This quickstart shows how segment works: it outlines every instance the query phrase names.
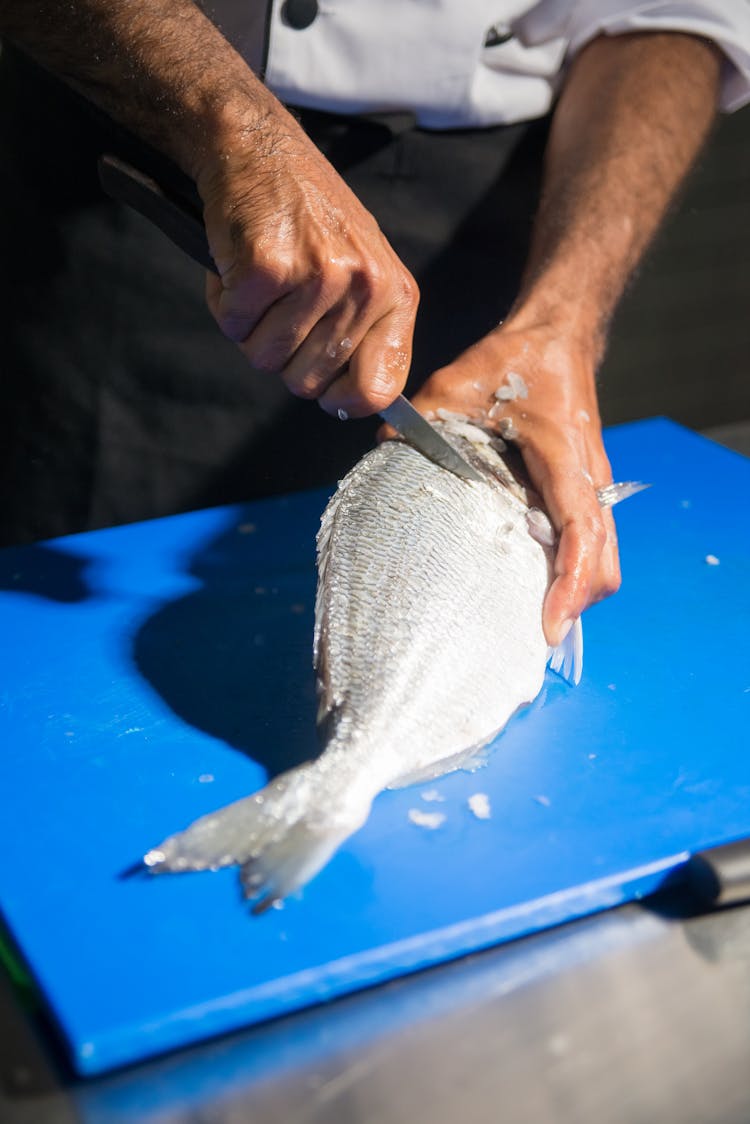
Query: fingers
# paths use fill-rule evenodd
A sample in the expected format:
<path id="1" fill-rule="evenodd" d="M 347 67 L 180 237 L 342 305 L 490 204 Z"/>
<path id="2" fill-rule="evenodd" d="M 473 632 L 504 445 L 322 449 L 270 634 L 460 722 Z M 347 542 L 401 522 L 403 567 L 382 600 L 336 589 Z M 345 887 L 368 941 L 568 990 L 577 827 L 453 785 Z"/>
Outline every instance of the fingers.
<path id="1" fill-rule="evenodd" d="M 418 296 L 414 280 L 393 251 L 373 218 L 295 124 L 284 119 L 285 134 L 259 167 L 251 158 L 237 163 L 232 159 L 204 180 L 204 214 L 209 241 L 220 276 L 207 279 L 207 304 L 224 334 L 236 343 L 251 364 L 260 371 L 280 375 L 293 394 L 318 400 L 331 413 L 343 409 L 353 416 L 370 414 L 391 402 L 404 384 L 408 371 Z"/>
<path id="2" fill-rule="evenodd" d="M 613 515 L 600 507 L 595 489 L 611 481 L 611 471 L 602 443 L 591 366 L 572 349 L 561 352 L 557 336 L 552 342 L 539 332 L 510 333 L 506 330 L 476 344 L 449 366 L 433 374 L 412 402 L 424 413 L 441 407 L 473 418 L 504 433 L 511 429 L 532 480 L 559 535 L 553 580 L 544 605 L 543 624 L 548 643 L 555 646 L 587 606 L 618 590 L 621 579 Z M 522 375 L 528 396 L 503 400 L 499 411 L 495 394 L 509 370 Z"/>
<path id="3" fill-rule="evenodd" d="M 576 619 L 588 605 L 609 595 L 619 589 L 620 575 L 613 515 L 600 509 L 595 488 L 610 480 L 609 465 L 603 470 L 601 461 L 607 462 L 602 451 L 598 478 L 594 478 L 586 466 L 590 459 L 577 441 L 570 440 L 566 447 L 555 441 L 544 447 L 526 442 L 522 446 L 523 455 L 535 483 L 541 490 L 546 508 L 560 535 L 555 562 L 555 577 L 546 596 L 543 614 L 544 632 L 551 646 L 560 643 Z"/>
<path id="4" fill-rule="evenodd" d="M 329 387 L 319 399 L 319 403 L 327 412 L 334 414 L 342 410 L 350 417 L 358 417 L 382 410 L 392 402 L 404 387 L 411 363 L 411 346 L 413 330 L 413 314 L 411 310 L 401 308 L 390 312 L 371 327 L 354 353 L 347 368 Z"/>
<path id="5" fill-rule="evenodd" d="M 602 512 L 607 536 L 602 552 L 600 564 L 599 580 L 595 588 L 595 595 L 593 600 L 601 600 L 619 591 L 622 579 L 619 556 L 619 550 L 615 522 L 611 509 Z"/>
<path id="6" fill-rule="evenodd" d="M 341 279 L 335 289 L 329 280 L 316 279 L 299 286 L 271 306 L 246 339 L 239 342 L 240 349 L 248 360 L 257 370 L 282 377 L 291 391 L 303 397 L 316 398 L 347 360 L 354 345 L 360 342 L 362 332 L 354 303 L 346 289 L 346 281 Z"/>
<path id="7" fill-rule="evenodd" d="M 402 389 L 408 375 L 418 296 L 416 284 L 399 262 L 386 274 L 372 270 L 365 277 L 362 270 L 337 268 L 296 286 L 282 288 L 274 301 L 272 287 L 250 278 L 247 284 L 229 293 L 217 278 L 208 276 L 207 303 L 225 334 L 234 339 L 252 366 L 263 372 L 280 375 L 292 393 L 301 397 L 319 399 L 322 407 L 333 414 L 343 409 L 351 416 L 364 416 L 387 406 Z"/>
<path id="8" fill-rule="evenodd" d="M 239 345 L 250 336 L 266 313 L 275 303 L 294 291 L 295 287 L 291 279 L 278 272 L 249 265 L 240 273 L 234 271 L 222 277 L 207 273 L 206 288 L 206 299 L 209 308 L 223 334 Z"/>
<path id="9" fill-rule="evenodd" d="M 590 603 L 598 601 L 617 592 L 621 584 L 621 574 L 615 521 L 611 508 L 602 508 L 597 497 L 597 505 L 603 524 L 606 536 L 600 557 L 599 568 L 592 584 Z M 588 424 L 584 432 L 587 464 L 592 486 L 595 490 L 612 482 L 612 471 L 602 443 L 601 426 L 597 416 L 595 421 Z"/>

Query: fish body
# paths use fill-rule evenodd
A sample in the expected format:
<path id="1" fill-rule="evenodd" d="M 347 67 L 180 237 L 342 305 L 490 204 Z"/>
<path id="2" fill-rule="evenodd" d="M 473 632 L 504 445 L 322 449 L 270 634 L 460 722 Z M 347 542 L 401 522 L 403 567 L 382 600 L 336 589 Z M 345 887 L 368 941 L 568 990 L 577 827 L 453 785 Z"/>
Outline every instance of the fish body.
<path id="1" fill-rule="evenodd" d="M 382 787 L 442 773 L 444 761 L 489 742 L 521 704 L 534 698 L 541 688 L 547 656 L 541 609 L 552 574 L 553 551 L 532 537 L 527 523 L 528 504 L 494 473 L 506 467 L 490 442 L 473 440 L 463 426 L 458 449 L 483 469 L 484 484 L 469 484 L 434 466 L 407 444 L 389 441 L 367 456 L 346 478 L 324 514 L 319 535 L 319 575 L 314 653 L 322 718 L 328 725 L 328 747 L 360 758 L 360 768 Z"/>
<path id="2" fill-rule="evenodd" d="M 340 844 L 366 821 L 373 800 L 383 788 L 422 781 L 461 766 L 504 727 L 513 713 L 540 693 L 549 653 L 542 626 L 542 605 L 553 576 L 555 540 L 550 524 L 499 441 L 473 425 L 449 421 L 438 423 L 444 434 L 481 473 L 482 482 L 467 482 L 438 467 L 403 441 L 386 441 L 364 457 L 346 476 L 323 514 L 318 540 L 318 578 L 314 647 L 324 750 L 318 758 L 282 774 L 257 793 L 202 818 L 149 853 L 144 861 L 152 871 L 212 869 L 239 863 L 246 895 L 256 901 L 256 913 L 304 885 L 328 860 Z M 566 666 L 580 675 L 580 625 L 566 639 Z"/>

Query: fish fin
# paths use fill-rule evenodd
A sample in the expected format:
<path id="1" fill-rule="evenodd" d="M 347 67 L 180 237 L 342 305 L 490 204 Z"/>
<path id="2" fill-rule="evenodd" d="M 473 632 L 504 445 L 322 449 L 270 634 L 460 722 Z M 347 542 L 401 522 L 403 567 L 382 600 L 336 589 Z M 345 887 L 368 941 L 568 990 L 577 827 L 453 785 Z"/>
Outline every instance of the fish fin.
<path id="1" fill-rule="evenodd" d="M 240 876 L 244 898 L 253 902 L 252 914 L 259 915 L 309 882 L 329 861 L 342 842 L 348 837 L 349 831 L 338 832 L 322 831 L 309 820 L 303 817 L 276 838 L 271 839 L 241 866 Z"/>
<path id="2" fill-rule="evenodd" d="M 497 735 L 497 731 L 481 742 L 469 748 L 435 762 L 422 768 L 400 775 L 387 786 L 389 790 L 405 788 L 415 785 L 428 783 L 454 771 L 462 770 L 473 772 L 487 764 L 487 747 Z"/>
<path id="3" fill-rule="evenodd" d="M 184 830 L 167 838 L 144 857 L 144 864 L 153 873 L 199 871 L 239 864 L 244 896 L 251 899 L 260 899 L 258 913 L 303 886 L 327 863 L 340 844 L 363 824 L 369 812 L 370 802 L 356 801 L 345 791 L 333 791 L 325 775 L 313 761 L 281 774 L 257 793 L 201 817 Z"/>
<path id="4" fill-rule="evenodd" d="M 544 546 L 555 546 L 557 539 L 556 532 L 548 515 L 538 507 L 530 507 L 526 514 L 526 522 L 529 533 L 535 541 Z"/>
<path id="5" fill-rule="evenodd" d="M 613 506 L 645 489 L 649 488 L 652 484 L 635 481 L 626 481 L 624 482 L 615 482 L 597 489 L 597 498 L 601 507 L 606 508 Z"/>
<path id="6" fill-rule="evenodd" d="M 428 783 L 451 771 L 460 768 L 459 764 L 454 764 L 455 756 L 429 766 L 406 773 L 397 777 L 386 787 L 390 790 L 395 790 Z"/>
<path id="7" fill-rule="evenodd" d="M 548 650 L 548 662 L 551 670 L 559 674 L 573 685 L 577 685 L 581 679 L 583 664 L 583 636 L 581 620 L 579 616 L 574 622 L 568 633 L 560 644 Z"/>

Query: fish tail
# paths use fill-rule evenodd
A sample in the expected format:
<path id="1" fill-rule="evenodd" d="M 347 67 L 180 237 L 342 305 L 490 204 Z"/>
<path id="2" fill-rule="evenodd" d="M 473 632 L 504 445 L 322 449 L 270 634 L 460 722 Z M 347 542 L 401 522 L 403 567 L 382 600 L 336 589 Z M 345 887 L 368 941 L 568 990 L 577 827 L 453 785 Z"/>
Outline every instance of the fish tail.
<path id="1" fill-rule="evenodd" d="M 347 792 L 332 793 L 327 775 L 312 762 L 288 771 L 254 794 L 200 818 L 183 831 L 169 837 L 143 857 L 144 866 L 153 873 L 212 870 L 231 865 L 239 865 L 244 896 L 254 902 L 252 913 L 259 914 L 308 883 L 328 861 L 344 840 L 361 826 L 369 814 L 370 801 L 353 800 Z"/>

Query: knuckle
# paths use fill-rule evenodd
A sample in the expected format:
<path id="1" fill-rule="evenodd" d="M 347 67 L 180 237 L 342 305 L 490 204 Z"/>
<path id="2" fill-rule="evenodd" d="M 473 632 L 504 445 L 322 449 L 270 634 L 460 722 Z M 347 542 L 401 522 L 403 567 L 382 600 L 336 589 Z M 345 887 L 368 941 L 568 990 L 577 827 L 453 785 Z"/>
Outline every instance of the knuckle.
<path id="1" fill-rule="evenodd" d="M 419 304 L 420 298 L 420 292 L 417 282 L 409 272 L 405 270 L 401 283 L 401 299 L 400 304 L 410 311 L 416 310 Z"/>
<path id="2" fill-rule="evenodd" d="M 320 313 L 336 304 L 349 285 L 349 277 L 348 270 L 339 263 L 335 262 L 326 265 L 312 272 L 307 283 L 307 288 L 310 305 Z"/>
<path id="3" fill-rule="evenodd" d="M 221 281 L 225 292 L 236 301 L 248 300 L 252 301 L 261 300 L 265 303 L 275 300 L 287 290 L 287 276 L 281 267 L 271 262 L 258 262 L 249 257 L 234 260 L 231 266 L 221 274 Z"/>
<path id="4" fill-rule="evenodd" d="M 431 397 L 438 399 L 450 400 L 455 392 L 455 378 L 447 368 L 440 368 L 431 375 L 429 380 Z"/>
<path id="5" fill-rule="evenodd" d="M 609 596 L 615 593 L 620 589 L 622 581 L 621 573 L 616 545 L 611 538 L 608 538 L 608 544 L 606 552 L 606 562 L 602 569 L 601 582 L 602 596 Z"/>
<path id="6" fill-rule="evenodd" d="M 267 355 L 246 349 L 245 356 L 253 369 L 264 375 L 276 375 L 281 369 L 279 365 L 269 359 Z"/>
<path id="7" fill-rule="evenodd" d="M 313 381 L 312 377 L 308 377 L 302 382 L 290 387 L 290 389 L 295 396 L 305 400 L 311 401 L 316 399 L 320 393 L 319 382 Z"/>
<path id="8" fill-rule="evenodd" d="M 603 523 L 600 517 L 592 516 L 589 522 L 589 532 L 590 538 L 596 549 L 601 553 L 607 541 L 607 533 Z"/>
<path id="9" fill-rule="evenodd" d="M 223 335 L 233 342 L 239 344 L 243 343 L 251 333 L 253 326 L 253 321 L 249 312 L 239 308 L 227 307 L 225 300 L 220 300 L 212 309 L 216 321 Z"/>
<path id="10" fill-rule="evenodd" d="M 228 317 L 220 317 L 218 323 L 222 334 L 233 343 L 240 344 L 245 340 L 248 334 L 248 324 L 244 321 Z"/>
<path id="11" fill-rule="evenodd" d="M 273 373 L 273 366 L 268 360 L 268 354 L 266 350 L 253 345 L 251 339 L 245 342 L 243 349 L 246 358 L 255 369 L 264 373 Z"/>
<path id="12" fill-rule="evenodd" d="M 621 585 L 621 578 L 619 572 L 612 572 L 604 575 L 592 586 L 591 597 L 591 602 L 597 602 L 617 593 Z"/>
<path id="13" fill-rule="evenodd" d="M 271 289 L 283 289 L 291 274 L 291 264 L 283 254 L 274 253 L 270 246 L 253 246 L 239 263 L 237 267 L 242 269 L 245 277 L 252 275 L 256 280 L 262 282 Z"/>
<path id="14" fill-rule="evenodd" d="M 298 346 L 298 342 L 291 332 L 265 344 L 247 349 L 247 357 L 253 366 L 260 371 L 266 373 L 277 373 L 282 369 Z"/>
<path id="15" fill-rule="evenodd" d="M 608 574 L 602 585 L 603 595 L 606 596 L 610 596 L 618 592 L 621 587 L 622 582 L 621 575 L 619 572 Z"/>
<path id="16" fill-rule="evenodd" d="M 297 397 L 307 400 L 313 400 L 319 397 L 325 385 L 322 375 L 315 369 L 307 370 L 303 377 L 283 376 L 287 388 Z"/>
<path id="17" fill-rule="evenodd" d="M 600 554 L 607 542 L 607 532 L 600 514 L 596 512 L 591 512 L 582 515 L 577 519 L 579 535 L 590 550 Z"/>
<path id="18" fill-rule="evenodd" d="M 352 293 L 358 304 L 362 307 L 368 307 L 377 299 L 382 289 L 384 282 L 383 272 L 379 264 L 373 260 L 369 260 L 352 272 L 350 284 Z"/>

